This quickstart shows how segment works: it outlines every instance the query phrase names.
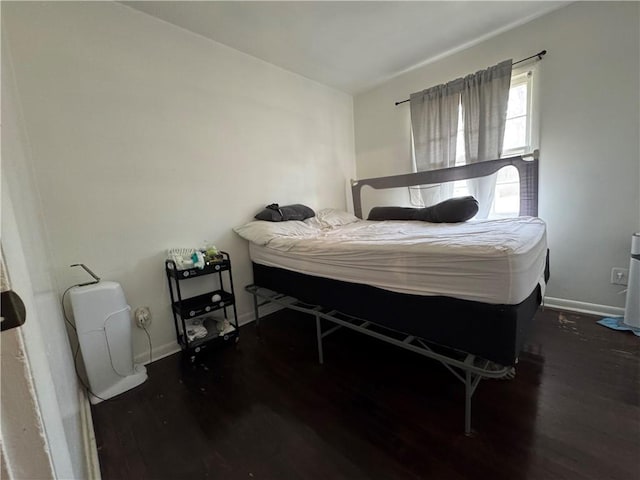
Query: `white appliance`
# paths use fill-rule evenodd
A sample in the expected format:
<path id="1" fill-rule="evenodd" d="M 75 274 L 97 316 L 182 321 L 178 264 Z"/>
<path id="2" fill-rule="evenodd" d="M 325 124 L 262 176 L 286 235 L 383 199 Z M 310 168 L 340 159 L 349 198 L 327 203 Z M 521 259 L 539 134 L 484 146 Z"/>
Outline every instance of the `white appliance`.
<path id="1" fill-rule="evenodd" d="M 133 359 L 130 311 L 120 284 L 109 281 L 101 281 L 87 285 L 73 287 L 70 291 L 70 299 L 74 315 L 80 347 L 90 387 L 90 402 L 95 404 L 115 396 L 143 383 L 147 378 L 146 368 L 140 364 L 134 364 Z"/>
<path id="2" fill-rule="evenodd" d="M 640 330 L 640 232 L 635 232 L 632 237 L 631 251 L 626 301 L 625 310 L 624 324 Z"/>

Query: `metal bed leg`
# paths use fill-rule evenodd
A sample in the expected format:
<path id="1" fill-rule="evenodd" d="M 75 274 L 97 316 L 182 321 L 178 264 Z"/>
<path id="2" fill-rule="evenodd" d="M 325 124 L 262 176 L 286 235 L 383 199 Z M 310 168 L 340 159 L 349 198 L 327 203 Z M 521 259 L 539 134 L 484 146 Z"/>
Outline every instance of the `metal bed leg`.
<path id="1" fill-rule="evenodd" d="M 258 336 L 260 335 L 259 324 L 259 314 L 258 297 L 256 293 L 253 293 L 253 299 L 254 311 L 256 327 L 257 334 Z"/>
<path id="2" fill-rule="evenodd" d="M 476 387 L 479 382 L 480 376 L 474 381 L 472 373 L 466 370 L 465 375 L 465 436 L 469 437 L 473 436 L 471 425 L 471 415 L 472 397 Z"/>
<path id="3" fill-rule="evenodd" d="M 472 397 L 471 372 L 467 371 L 465 374 L 465 435 L 470 437 L 471 433 L 471 403 Z"/>
<path id="4" fill-rule="evenodd" d="M 319 315 L 315 315 L 316 321 L 316 333 L 317 335 L 318 353 L 319 362 L 322 366 L 323 362 L 323 349 L 322 340 L 321 323 L 321 319 Z"/>

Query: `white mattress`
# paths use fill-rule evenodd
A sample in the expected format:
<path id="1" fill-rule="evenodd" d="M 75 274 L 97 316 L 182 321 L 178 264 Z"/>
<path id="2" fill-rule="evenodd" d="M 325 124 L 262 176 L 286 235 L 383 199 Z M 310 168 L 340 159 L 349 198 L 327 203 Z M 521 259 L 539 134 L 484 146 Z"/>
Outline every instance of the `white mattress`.
<path id="1" fill-rule="evenodd" d="M 268 235 L 264 240 L 250 243 L 250 256 L 254 263 L 347 282 L 367 284 L 392 291 L 417 295 L 440 295 L 493 304 L 518 304 L 528 297 L 538 284 L 544 285 L 544 274 L 547 247 L 545 222 L 534 217 L 519 217 L 511 219 L 472 221 L 460 224 L 434 224 L 423 222 L 375 221 L 360 221 L 338 226 L 319 225 L 312 222 L 297 222 L 291 236 L 286 233 L 282 222 L 277 233 Z M 237 229 L 245 238 L 250 238 Z"/>

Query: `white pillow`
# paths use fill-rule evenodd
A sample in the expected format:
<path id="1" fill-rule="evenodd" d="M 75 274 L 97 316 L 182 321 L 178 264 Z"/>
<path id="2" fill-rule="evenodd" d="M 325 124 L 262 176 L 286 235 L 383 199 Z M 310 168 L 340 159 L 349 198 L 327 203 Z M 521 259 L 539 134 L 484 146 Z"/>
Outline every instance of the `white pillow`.
<path id="1" fill-rule="evenodd" d="M 316 236 L 318 233 L 318 228 L 307 224 L 303 221 L 295 221 L 273 222 L 257 220 L 235 228 L 233 230 L 245 239 L 262 246 L 266 245 L 275 238 L 282 237 L 303 237 Z"/>
<path id="2" fill-rule="evenodd" d="M 354 215 L 348 212 L 331 208 L 326 208 L 317 212 L 315 217 L 319 223 L 325 227 L 336 227 L 360 221 L 360 219 Z"/>

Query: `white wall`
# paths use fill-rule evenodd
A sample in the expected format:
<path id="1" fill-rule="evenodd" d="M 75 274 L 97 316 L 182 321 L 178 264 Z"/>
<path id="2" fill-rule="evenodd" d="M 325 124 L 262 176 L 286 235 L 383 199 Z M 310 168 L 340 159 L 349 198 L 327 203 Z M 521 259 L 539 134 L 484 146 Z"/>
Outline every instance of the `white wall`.
<path id="1" fill-rule="evenodd" d="M 546 48 L 549 52 L 540 63 L 540 215 L 547 223 L 551 257 L 551 277 L 546 296 L 569 301 L 567 305 L 580 307 L 580 302 L 617 308 L 624 307 L 624 296 L 616 294 L 622 288 L 609 284 L 611 267 L 628 267 L 631 234 L 640 229 L 640 156 L 638 138 L 640 127 L 640 71 L 639 4 L 635 2 L 578 2 L 546 15 L 518 28 L 494 37 L 468 49 L 397 77 L 354 98 L 354 107 L 357 173 L 359 178 L 364 178 L 410 172 L 409 104 L 395 107 L 394 102 L 408 98 L 409 94 L 483 68 L 507 58 L 520 59 Z"/>
<path id="2" fill-rule="evenodd" d="M 121 282 L 131 307 L 150 306 L 154 318 L 150 330 L 157 355 L 175 348 L 175 335 L 169 308 L 169 297 L 163 262 L 167 248 L 199 246 L 207 239 L 231 254 L 239 311 L 245 320 L 250 318 L 251 299 L 242 289 L 252 280 L 247 243 L 231 231 L 269 203 L 304 203 L 314 208 L 345 207 L 345 181 L 355 173 L 352 103 L 351 97 L 119 4 L 102 2 L 3 3 L 4 22 L 15 63 L 17 84 L 32 145 L 34 169 L 52 249 L 52 261 L 61 288 L 87 278 L 68 265 L 83 262 L 103 278 Z M 134 353 L 145 356 L 148 349 L 143 331 L 134 331 Z"/>
<path id="3" fill-rule="evenodd" d="M 82 393 L 76 378 L 72 355 L 53 277 L 48 245 L 40 212 L 41 208 L 31 169 L 29 141 L 23 126 L 20 107 L 17 101 L 11 60 L 3 33 L 2 61 L 2 245 L 13 287 L 25 302 L 28 320 L 20 329 L 24 344 L 19 348 L 25 350 L 16 358 L 26 364 L 25 370 L 34 377 L 28 379 L 33 385 L 52 462 L 58 478 L 87 478 L 86 454 L 82 428 L 92 428 L 90 424 L 82 424 Z M 38 465 L 38 446 L 34 443 L 31 462 L 21 457 L 20 452 L 7 452 L 18 464 L 23 463 L 32 476 Z M 3 428 L 17 420 L 3 408 Z M 4 388 L 3 399 L 19 392 Z M 19 442 L 19 435 L 6 437 L 6 443 Z M 24 424 L 18 427 L 26 432 L 31 425 Z M 6 359 L 9 366 L 16 359 Z M 5 338 L 3 333 L 3 356 Z"/>

